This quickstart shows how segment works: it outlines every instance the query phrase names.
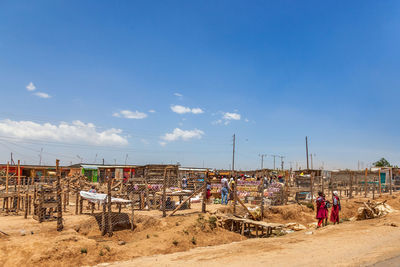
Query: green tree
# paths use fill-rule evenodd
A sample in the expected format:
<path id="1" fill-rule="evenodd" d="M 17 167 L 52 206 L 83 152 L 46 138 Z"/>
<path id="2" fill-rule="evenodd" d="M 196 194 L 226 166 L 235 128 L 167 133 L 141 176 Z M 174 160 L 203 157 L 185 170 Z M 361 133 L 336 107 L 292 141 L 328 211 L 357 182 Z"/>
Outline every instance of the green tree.
<path id="1" fill-rule="evenodd" d="M 391 167 L 391 164 L 384 158 L 382 158 L 376 162 L 375 162 L 372 164 L 376 167 Z"/>

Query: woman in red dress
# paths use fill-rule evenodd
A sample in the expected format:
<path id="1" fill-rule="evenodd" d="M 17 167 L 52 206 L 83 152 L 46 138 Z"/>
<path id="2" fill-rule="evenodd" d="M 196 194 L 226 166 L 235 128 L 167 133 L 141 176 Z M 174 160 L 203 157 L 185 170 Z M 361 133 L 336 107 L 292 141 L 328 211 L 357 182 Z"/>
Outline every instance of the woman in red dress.
<path id="1" fill-rule="evenodd" d="M 318 220 L 318 224 L 317 228 L 321 227 L 322 224 L 325 218 L 327 218 L 327 212 L 325 207 L 326 203 L 325 199 L 322 192 L 318 192 L 318 197 L 316 200 L 317 213 L 316 217 Z"/>
<path id="2" fill-rule="evenodd" d="M 333 200 L 331 213 L 330 220 L 334 224 L 339 224 L 339 212 L 341 208 L 340 204 L 340 200 L 338 196 L 338 192 L 336 191 L 335 190 L 332 194 Z"/>

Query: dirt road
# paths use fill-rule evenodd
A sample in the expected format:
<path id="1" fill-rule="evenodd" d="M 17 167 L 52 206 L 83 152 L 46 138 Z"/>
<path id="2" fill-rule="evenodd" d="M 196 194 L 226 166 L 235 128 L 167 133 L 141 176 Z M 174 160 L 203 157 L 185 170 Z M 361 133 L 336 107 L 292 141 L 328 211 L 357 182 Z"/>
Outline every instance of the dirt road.
<path id="1" fill-rule="evenodd" d="M 165 255 L 159 255 L 147 257 L 143 257 L 128 261 L 110 264 L 109 266 L 152 266 L 156 263 L 160 266 L 220 266 L 224 265 L 235 266 L 369 266 L 376 263 L 380 266 L 392 258 L 400 256 L 400 230 L 396 225 L 400 225 L 400 212 L 395 212 L 384 218 L 378 219 L 346 223 L 313 231 L 313 235 L 306 232 L 299 232 L 278 238 L 262 239 L 255 239 L 218 246 L 193 249 L 189 251 Z"/>

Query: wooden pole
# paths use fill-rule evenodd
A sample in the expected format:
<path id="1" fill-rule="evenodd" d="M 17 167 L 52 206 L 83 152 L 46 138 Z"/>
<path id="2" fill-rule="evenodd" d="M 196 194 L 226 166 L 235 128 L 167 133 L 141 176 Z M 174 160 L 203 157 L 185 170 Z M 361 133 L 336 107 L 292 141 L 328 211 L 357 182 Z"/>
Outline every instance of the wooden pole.
<path id="1" fill-rule="evenodd" d="M 367 196 L 367 182 L 368 168 L 365 169 L 364 184 L 364 188 L 365 192 L 364 195 L 366 199 Z"/>
<path id="2" fill-rule="evenodd" d="M 18 166 L 17 173 L 18 177 L 17 180 L 18 178 L 17 185 L 17 213 L 20 209 L 20 177 L 21 179 L 20 170 L 20 160 L 18 160 Z"/>
<path id="3" fill-rule="evenodd" d="M 195 191 L 186 199 L 171 212 L 168 216 L 169 217 L 171 216 L 183 206 L 186 202 L 190 201 L 191 198 L 202 191 L 204 186 L 203 184 L 203 186 L 199 188 Z"/>
<path id="4" fill-rule="evenodd" d="M 313 193 L 314 176 L 314 172 L 312 172 L 310 178 L 310 190 L 311 196 L 311 200 L 312 204 L 314 199 L 313 198 L 314 191 Z"/>
<path id="5" fill-rule="evenodd" d="M 390 195 L 392 195 L 392 185 L 393 171 L 391 168 L 389 171 L 390 176 L 389 174 L 390 182 Z"/>
<path id="6" fill-rule="evenodd" d="M 206 212 L 206 208 L 207 194 L 207 186 L 208 176 L 208 172 L 207 170 L 206 175 L 204 179 L 204 186 L 203 184 L 204 188 L 203 192 L 202 209 L 202 213 L 205 213 Z"/>
<path id="7" fill-rule="evenodd" d="M 9 186 L 9 162 L 7 162 L 6 173 L 6 193 L 10 192 L 9 191 L 8 184 Z"/>
<path id="8" fill-rule="evenodd" d="M 79 196 L 80 198 L 79 194 L 79 190 L 77 190 L 76 193 L 75 209 L 75 214 L 78 215 L 79 201 Z"/>
<path id="9" fill-rule="evenodd" d="M 162 201 L 162 205 L 163 217 L 166 217 L 166 195 L 167 179 L 167 166 L 164 171 L 163 189 Z"/>
<path id="10" fill-rule="evenodd" d="M 378 176 L 379 190 L 379 196 L 381 196 L 381 169 L 379 169 Z"/>
<path id="11" fill-rule="evenodd" d="M 233 202 L 233 214 L 236 215 L 236 207 L 238 199 L 237 194 L 237 184 L 238 180 L 236 176 L 235 176 L 234 180 L 233 191 L 234 191 L 233 193 L 234 197 Z"/>
<path id="12" fill-rule="evenodd" d="M 57 231 L 61 231 L 63 230 L 62 215 L 62 201 L 61 182 L 61 171 L 59 165 L 59 161 L 57 158 L 56 163 L 56 170 L 57 180 L 56 184 L 57 190 Z"/>
<path id="13" fill-rule="evenodd" d="M 349 198 L 352 198 L 353 192 L 353 174 L 350 170 L 350 177 L 349 192 Z"/>
<path id="14" fill-rule="evenodd" d="M 108 210 L 108 234 L 110 238 L 113 234 L 112 216 L 111 193 L 111 187 L 112 179 L 110 174 L 108 177 L 107 195 L 108 199 L 107 198 Z"/>
<path id="15" fill-rule="evenodd" d="M 102 214 L 101 221 L 102 219 L 101 228 L 101 232 L 103 236 L 106 234 L 106 221 L 105 217 L 106 211 L 106 202 L 104 199 L 104 202 L 102 204 Z"/>
<path id="16" fill-rule="evenodd" d="M 148 185 L 146 172 L 145 171 L 144 179 L 146 195 L 146 201 L 147 209 L 149 210 L 151 209 L 150 200 L 150 196 L 149 189 Z"/>
<path id="17" fill-rule="evenodd" d="M 133 232 L 134 228 L 134 196 L 133 192 L 130 193 L 131 205 L 131 229 Z"/>

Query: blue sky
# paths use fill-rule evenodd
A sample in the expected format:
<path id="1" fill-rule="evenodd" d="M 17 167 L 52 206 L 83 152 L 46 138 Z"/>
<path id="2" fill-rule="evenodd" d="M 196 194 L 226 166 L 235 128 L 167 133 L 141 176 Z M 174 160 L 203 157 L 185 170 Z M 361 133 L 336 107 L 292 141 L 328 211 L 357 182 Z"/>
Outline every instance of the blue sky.
<path id="1" fill-rule="evenodd" d="M 400 3 L 396 1 L 95 1 L 0 1 L 0 90 L 2 97 L 0 108 L 0 161 L 7 161 L 11 152 L 24 162 L 38 164 L 41 147 L 44 163 L 52 164 L 57 156 L 65 164 L 80 162 L 100 162 L 103 157 L 107 163 L 124 163 L 128 153 L 127 163 L 135 164 L 179 162 L 186 166 L 229 168 L 231 162 L 232 134 L 237 136 L 237 169 L 260 168 L 259 154 L 285 155 L 285 166 L 305 166 L 304 138 L 308 134 L 310 141 L 310 153 L 314 154 L 314 167 L 337 168 L 356 168 L 359 160 L 364 167 L 381 157 L 399 165 L 398 114 L 400 54 Z M 273 157 L 266 156 L 264 166 L 272 167 Z"/>

